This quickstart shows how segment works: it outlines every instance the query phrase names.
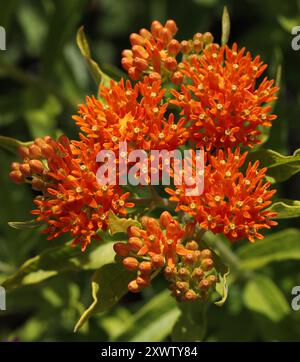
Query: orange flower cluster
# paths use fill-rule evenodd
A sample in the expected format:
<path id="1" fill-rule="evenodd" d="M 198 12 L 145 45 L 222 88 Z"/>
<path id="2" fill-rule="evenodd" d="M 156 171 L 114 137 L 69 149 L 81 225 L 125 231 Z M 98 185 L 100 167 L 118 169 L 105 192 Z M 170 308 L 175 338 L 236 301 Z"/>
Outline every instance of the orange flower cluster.
<path id="1" fill-rule="evenodd" d="M 13 181 L 18 183 L 27 182 L 31 183 L 34 190 L 42 192 L 42 195 L 37 196 L 34 201 L 37 207 L 32 213 L 37 216 L 37 221 L 44 221 L 48 226 L 43 232 L 48 234 L 48 239 L 53 239 L 64 233 L 70 233 L 74 239 L 73 245 L 81 244 L 82 251 L 94 239 L 99 239 L 98 230 L 106 230 L 108 223 L 108 213 L 111 209 L 114 213 L 125 216 L 126 212 L 125 208 L 134 205 L 125 201 L 130 193 L 124 193 L 119 186 L 100 186 L 96 179 L 96 155 L 99 149 L 82 136 L 83 141 L 74 141 L 70 143 L 66 136 L 62 136 L 57 142 L 50 137 L 36 139 L 33 144 L 28 147 L 20 147 L 19 152 L 23 160 L 21 164 L 13 162 L 10 176 Z"/>
<path id="2" fill-rule="evenodd" d="M 172 90 L 175 99 L 170 102 L 180 107 L 182 113 L 191 124 L 192 132 L 192 137 L 197 143 L 197 147 L 205 147 L 207 151 L 221 148 L 225 149 L 235 147 L 241 144 L 250 147 L 260 143 L 261 126 L 270 127 L 276 116 L 269 113 L 271 109 L 270 103 L 276 99 L 275 94 L 278 90 L 274 85 L 274 81 L 265 79 L 257 86 L 256 82 L 267 67 L 257 55 L 253 60 L 249 52 L 245 53 L 245 48 L 238 50 L 236 43 L 232 48 L 213 44 L 204 50 L 202 56 L 193 58 L 190 63 L 185 62 L 182 71 L 186 78 L 180 92 Z"/>
<path id="3" fill-rule="evenodd" d="M 263 182 L 267 168 L 258 169 L 259 161 L 256 161 L 253 165 L 249 163 L 245 172 L 241 172 L 241 168 L 245 162 L 247 152 L 241 155 L 239 148 L 232 152 L 229 148 L 226 155 L 221 149 L 215 156 L 209 154 L 204 173 L 204 191 L 202 195 L 196 197 L 190 196 L 186 196 L 185 189 L 186 185 L 177 186 L 175 190 L 166 187 L 166 192 L 171 195 L 170 200 L 177 202 L 177 211 L 181 210 L 192 216 L 199 223 L 200 227 L 206 230 L 210 230 L 216 234 L 223 233 L 230 241 L 236 241 L 241 239 L 248 238 L 251 243 L 264 237 L 258 232 L 264 228 L 268 228 L 278 224 L 274 221 L 270 219 L 277 214 L 266 209 L 271 203 L 270 199 L 277 190 L 269 190 L 270 182 Z"/>
<path id="4" fill-rule="evenodd" d="M 87 97 L 86 104 L 79 105 L 79 115 L 72 116 L 76 123 L 87 136 L 100 144 L 102 149 L 105 149 L 117 151 L 119 147 L 119 142 L 127 142 L 128 152 L 135 149 L 142 149 L 147 151 L 164 149 L 173 150 L 186 143 L 189 133 L 184 126 L 184 119 L 180 120 L 176 122 L 173 114 L 166 115 L 168 103 L 164 102 L 164 97 L 166 90 L 162 88 L 161 81 L 151 81 L 150 77 L 145 77 L 143 81 L 139 82 L 133 87 L 129 81 L 125 82 L 122 79 L 119 83 L 111 82 L 110 88 L 102 86 L 100 92 L 101 101 L 93 97 Z"/>
<path id="5" fill-rule="evenodd" d="M 130 41 L 133 49 L 127 49 L 122 52 L 122 66 L 133 80 L 138 80 L 149 74 L 151 80 L 169 79 L 175 84 L 181 84 L 184 76 L 182 72 L 183 65 L 182 60 L 189 61 L 194 57 L 197 57 L 205 48 L 213 42 L 213 37 L 211 33 L 198 33 L 194 35 L 193 40 L 188 41 L 184 40 L 180 42 L 174 38 L 178 29 L 176 23 L 172 20 L 168 20 L 164 26 L 158 21 L 153 21 L 151 25 L 151 32 L 144 28 L 139 31 L 139 34 L 133 32 L 130 36 Z M 180 60 L 175 58 L 180 55 Z"/>
<path id="6" fill-rule="evenodd" d="M 213 271 L 214 263 L 212 259 L 212 252 L 208 249 L 200 250 L 197 242 L 193 241 L 187 242 L 185 246 L 182 243 L 183 239 L 189 236 L 191 230 L 189 224 L 184 230 L 180 225 L 171 215 L 169 212 L 165 211 L 160 215 L 160 224 L 156 219 L 144 216 L 141 220 L 143 228 L 132 226 L 128 229 L 128 234 L 129 238 L 127 243 L 118 242 L 114 245 L 114 249 L 117 255 L 122 258 L 124 267 L 128 270 L 137 272 L 136 278 L 128 284 L 128 289 L 132 292 L 139 292 L 150 284 L 152 276 L 158 271 L 164 270 L 165 275 L 170 282 L 170 288 L 175 296 L 180 300 L 194 300 L 198 298 L 203 299 L 207 294 L 210 288 L 216 283 L 217 279 Z"/>

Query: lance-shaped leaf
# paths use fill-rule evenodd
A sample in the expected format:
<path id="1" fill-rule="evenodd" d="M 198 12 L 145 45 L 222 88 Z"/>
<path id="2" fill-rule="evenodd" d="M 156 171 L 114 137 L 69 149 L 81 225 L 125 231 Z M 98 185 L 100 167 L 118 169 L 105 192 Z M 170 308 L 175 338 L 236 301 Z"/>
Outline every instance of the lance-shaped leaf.
<path id="1" fill-rule="evenodd" d="M 92 59 L 90 50 L 89 45 L 87 39 L 85 35 L 83 26 L 82 26 L 78 29 L 77 33 L 76 40 L 81 53 L 84 58 L 93 77 L 97 85 L 103 84 L 107 86 L 108 86 L 110 82 L 110 78 L 104 73 L 96 62 Z"/>
<path id="2" fill-rule="evenodd" d="M 221 43 L 222 45 L 226 45 L 228 43 L 230 32 L 230 18 L 227 6 L 225 6 L 223 10 L 222 21 L 222 32 Z"/>
<path id="3" fill-rule="evenodd" d="M 79 330 L 88 319 L 95 313 L 100 313 L 106 311 L 114 305 L 127 293 L 128 289 L 128 284 L 133 278 L 133 273 L 127 271 L 123 268 L 122 264 L 116 263 L 111 263 L 106 265 L 105 265 L 95 272 L 92 278 L 92 293 L 93 301 L 89 308 L 82 314 L 74 329 L 75 332 Z"/>
<path id="4" fill-rule="evenodd" d="M 262 240 L 258 241 L 254 244 L 248 244 L 241 247 L 237 250 L 237 254 L 240 260 L 240 268 L 245 269 L 252 269 L 252 270 L 260 268 L 272 262 L 288 260 L 300 260 L 300 230 L 291 228 L 280 231 L 267 236 Z"/>
<path id="5" fill-rule="evenodd" d="M 259 313 L 267 317 L 272 321 L 277 322 L 281 320 L 289 314 L 290 309 L 289 305 L 284 297 L 282 293 L 279 289 L 269 277 L 261 275 L 257 275 L 254 279 L 248 282 L 244 290 L 243 296 L 243 300 L 246 307 L 251 310 L 255 312 Z"/>
<path id="6" fill-rule="evenodd" d="M 6 289 L 12 289 L 27 285 L 37 284 L 47 279 L 62 273 L 70 271 L 89 270 L 95 270 L 108 263 L 113 262 L 115 255 L 113 248 L 113 241 L 108 242 L 102 242 L 99 244 L 92 244 L 83 254 L 79 247 L 73 248 L 70 243 L 50 248 L 44 251 L 40 254 L 26 261 L 16 272 L 1 283 Z"/>
<path id="7" fill-rule="evenodd" d="M 225 302 L 227 298 L 228 294 L 227 276 L 229 275 L 229 268 L 215 252 L 213 252 L 213 254 L 214 266 L 217 273 L 218 279 L 215 289 L 218 295 L 217 300 L 213 302 L 218 306 L 222 306 Z"/>
<path id="8" fill-rule="evenodd" d="M 31 142 L 23 142 L 13 138 L 2 136 L 0 134 L 0 147 L 4 149 L 13 153 L 15 153 L 20 146 L 29 146 L 33 143 Z"/>
<path id="9" fill-rule="evenodd" d="M 131 226 L 136 226 L 140 227 L 140 225 L 138 221 L 134 219 L 130 218 L 120 218 L 117 216 L 115 214 L 111 209 L 109 212 L 109 231 L 111 235 L 113 235 L 117 233 L 126 233 L 128 228 Z"/>
<path id="10" fill-rule="evenodd" d="M 8 222 L 8 225 L 13 228 L 18 229 L 24 230 L 25 229 L 34 229 L 39 227 L 44 224 L 40 223 L 42 222 L 38 222 L 36 219 L 32 219 L 34 220 L 31 220 L 23 222 L 14 221 Z"/>
<path id="11" fill-rule="evenodd" d="M 181 311 L 181 314 L 174 326 L 172 333 L 172 340 L 175 342 L 200 342 L 204 339 L 206 331 L 207 325 L 207 321 L 206 314 L 208 305 L 206 302 L 198 301 L 192 302 L 184 302 L 178 303 L 178 306 Z"/>
<path id="12" fill-rule="evenodd" d="M 259 160 L 261 167 L 268 167 L 267 173 L 268 179 L 273 183 L 282 182 L 288 179 L 292 176 L 300 172 L 300 149 L 296 150 L 292 156 L 285 156 L 275 151 L 268 149 L 260 149 L 256 151 L 249 154 L 247 158 L 248 161 L 254 161 Z"/>
<path id="13" fill-rule="evenodd" d="M 300 201 L 298 200 L 280 199 L 280 200 L 272 204 L 270 208 L 267 210 L 273 211 L 277 213 L 276 219 L 286 219 L 300 217 Z"/>

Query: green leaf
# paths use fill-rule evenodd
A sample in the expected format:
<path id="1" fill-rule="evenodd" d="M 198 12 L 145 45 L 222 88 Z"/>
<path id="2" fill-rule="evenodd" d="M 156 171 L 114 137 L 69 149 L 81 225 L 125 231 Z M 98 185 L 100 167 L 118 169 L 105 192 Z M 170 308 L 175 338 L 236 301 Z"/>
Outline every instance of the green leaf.
<path id="1" fill-rule="evenodd" d="M 68 270 L 73 270 L 77 268 L 75 263 L 70 260 L 80 254 L 81 250 L 78 248 L 72 248 L 68 243 L 67 245 L 59 246 L 51 248 L 28 260 L 22 265 L 16 273 L 1 283 L 5 288 L 10 289 L 16 288 L 25 285 L 38 283 L 61 272 Z"/>
<path id="2" fill-rule="evenodd" d="M 110 82 L 110 78 L 102 71 L 97 63 L 91 58 L 91 54 L 89 46 L 87 39 L 85 35 L 83 26 L 82 26 L 78 29 L 77 33 L 76 40 L 81 53 L 85 60 L 94 79 L 97 85 L 104 84 L 105 86 L 109 86 Z"/>
<path id="3" fill-rule="evenodd" d="M 272 204 L 270 208 L 268 210 L 272 211 L 277 213 L 277 216 L 273 218 L 276 219 L 286 219 L 300 217 L 300 201 L 298 200 L 280 199 L 280 200 Z"/>
<path id="4" fill-rule="evenodd" d="M 175 299 L 171 297 L 170 292 L 166 290 L 156 295 L 147 303 L 129 320 L 128 324 L 118 336 L 113 340 L 115 341 L 142 342 L 142 341 L 153 342 L 158 342 L 163 340 L 171 333 L 174 323 L 178 319 L 180 312 L 176 305 Z"/>
<path id="5" fill-rule="evenodd" d="M 237 254 L 240 259 L 240 267 L 243 269 L 252 269 L 252 270 L 260 268 L 274 261 L 295 260 L 300 260 L 300 229 L 285 229 L 285 230 L 278 232 L 266 237 L 262 240 L 259 241 L 254 244 L 248 244 L 238 249 Z"/>
<path id="6" fill-rule="evenodd" d="M 292 156 L 285 156 L 275 151 L 268 149 L 260 149 L 256 151 L 249 154 L 247 158 L 248 161 L 254 161 L 259 160 L 261 167 L 268 167 L 267 174 L 269 180 L 273 183 L 282 182 L 288 179 L 300 171 L 300 149 L 296 150 Z"/>
<path id="7" fill-rule="evenodd" d="M 222 45 L 226 45 L 229 39 L 230 31 L 230 18 L 227 6 L 224 6 L 222 17 L 222 34 L 221 43 Z"/>
<path id="8" fill-rule="evenodd" d="M 13 228 L 18 229 L 32 229 L 40 227 L 42 224 L 35 219 L 27 221 L 23 222 L 21 222 L 15 221 L 17 222 L 11 221 L 13 222 L 8 222 L 8 225 Z"/>
<path id="9" fill-rule="evenodd" d="M 2 136 L 0 134 L 0 147 L 13 153 L 15 153 L 20 146 L 29 146 L 33 143 L 31 142 L 23 142 L 13 138 Z"/>
<path id="10" fill-rule="evenodd" d="M 257 275 L 254 280 L 249 281 L 244 289 L 243 298 L 244 303 L 247 308 L 255 312 L 262 314 L 267 317 L 274 322 L 277 322 L 281 320 L 289 314 L 290 309 L 289 305 L 281 292 L 277 286 L 273 282 L 270 278 L 261 275 Z"/>
<path id="11" fill-rule="evenodd" d="M 120 218 L 117 216 L 115 214 L 111 209 L 109 212 L 109 231 L 111 235 L 113 235 L 117 233 L 127 233 L 127 229 L 131 226 L 136 226 L 140 227 L 140 225 L 138 221 L 131 218 Z"/>
<path id="12" fill-rule="evenodd" d="M 92 278 L 92 291 L 93 301 L 89 308 L 82 314 L 74 329 L 76 333 L 90 317 L 95 313 L 100 313 L 106 311 L 119 301 L 119 299 L 125 295 L 128 290 L 127 286 L 129 282 L 133 279 L 133 273 L 125 270 L 122 264 L 113 263 L 105 265 L 95 272 Z"/>
<path id="13" fill-rule="evenodd" d="M 228 294 L 227 276 L 228 276 L 230 271 L 228 266 L 224 264 L 222 260 L 217 254 L 213 252 L 213 257 L 215 268 L 217 272 L 218 277 L 218 281 L 215 288 L 217 293 L 218 293 L 219 297 L 214 303 L 214 304 L 218 306 L 222 306 L 225 302 L 227 298 Z"/>
<path id="14" fill-rule="evenodd" d="M 14 289 L 25 285 L 36 284 L 64 272 L 82 270 L 95 270 L 102 267 L 104 265 L 113 262 L 115 255 L 113 248 L 113 242 L 102 243 L 91 245 L 83 254 L 79 247 L 74 248 L 69 243 L 51 248 L 44 251 L 40 254 L 28 260 L 11 276 L 1 283 L 6 289 Z"/>
<path id="15" fill-rule="evenodd" d="M 181 311 L 181 315 L 175 324 L 172 333 L 172 341 L 177 342 L 198 342 L 203 341 L 206 331 L 207 324 L 206 315 L 208 304 L 205 302 L 194 301 L 196 302 L 185 302 L 177 303 Z"/>

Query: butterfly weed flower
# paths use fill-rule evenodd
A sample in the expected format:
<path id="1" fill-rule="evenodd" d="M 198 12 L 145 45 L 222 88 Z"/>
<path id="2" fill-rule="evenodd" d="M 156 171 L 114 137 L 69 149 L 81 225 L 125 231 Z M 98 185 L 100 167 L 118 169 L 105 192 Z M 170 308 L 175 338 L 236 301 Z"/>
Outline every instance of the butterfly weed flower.
<path id="1" fill-rule="evenodd" d="M 276 116 L 270 113 L 271 109 L 270 103 L 276 99 L 275 95 L 278 90 L 273 81 L 265 77 L 259 84 L 259 80 L 267 66 L 261 60 L 259 56 L 252 58 L 250 52 L 246 52 L 245 47 L 239 50 L 236 43 L 231 47 L 214 44 L 204 50 L 202 56 L 193 58 L 191 62 L 185 62 L 182 71 L 186 80 L 180 91 L 172 90 L 174 99 L 170 102 L 180 107 L 181 112 L 191 124 L 192 132 L 192 137 L 197 143 L 197 147 L 204 147 L 208 150 L 233 148 L 239 145 L 251 147 L 260 143 L 261 127 L 270 127 Z"/>
<path id="2" fill-rule="evenodd" d="M 208 293 L 218 280 L 214 268 L 214 262 L 211 251 L 207 249 L 200 250 L 198 243 L 194 240 L 184 241 L 189 234 L 188 227 L 184 228 L 173 218 L 169 212 L 165 211 L 160 215 L 160 221 L 150 217 L 141 218 L 142 228 L 131 226 L 128 231 L 129 238 L 127 243 L 118 242 L 114 245 L 114 249 L 117 255 L 122 258 L 124 267 L 128 270 L 132 271 L 136 271 L 136 277 L 128 285 L 128 289 L 132 292 L 139 292 L 150 284 L 153 276 L 159 271 L 163 271 L 165 276 L 169 283 L 169 287 L 173 296 L 180 300 L 190 300 L 203 299 L 207 298 Z"/>
<path id="3" fill-rule="evenodd" d="M 269 228 L 278 224 L 272 218 L 276 217 L 276 213 L 268 210 L 267 208 L 272 203 L 270 200 L 277 190 L 269 190 L 270 182 L 264 182 L 264 178 L 267 170 L 266 168 L 259 169 L 259 161 L 247 165 L 245 173 L 240 170 L 245 163 L 247 152 L 241 154 L 238 148 L 234 152 L 229 149 L 225 154 L 223 150 L 219 150 L 215 156 L 211 155 L 207 155 L 207 161 L 204 174 L 204 193 L 200 196 L 187 196 L 185 191 L 186 185 L 177 186 L 175 190 L 166 187 L 166 191 L 170 196 L 170 200 L 177 203 L 177 211 L 181 210 L 192 216 L 203 229 L 211 231 L 216 234 L 222 233 L 231 241 L 235 241 L 246 238 L 251 242 L 255 242 L 256 239 L 262 239 L 263 237 L 260 233 L 260 229 Z"/>
<path id="4" fill-rule="evenodd" d="M 141 80 L 145 75 L 149 75 L 150 79 L 155 80 L 165 80 L 169 79 L 175 84 L 181 84 L 184 76 L 181 70 L 183 66 L 182 60 L 188 61 L 194 57 L 197 57 L 202 51 L 206 47 L 213 42 L 213 36 L 208 32 L 203 34 L 199 33 L 195 34 L 192 40 L 184 40 L 180 42 L 174 37 L 178 29 L 174 20 L 167 20 L 164 26 L 158 21 L 152 22 L 150 31 L 144 28 L 139 31 L 139 34 L 133 33 L 130 35 L 131 49 L 127 49 L 122 52 L 122 66 L 133 80 Z"/>
<path id="5" fill-rule="evenodd" d="M 148 76 L 143 81 L 138 83 L 133 87 L 129 81 L 126 82 L 122 80 L 118 83 L 112 82 L 110 88 L 102 86 L 100 92 L 101 101 L 93 97 L 87 97 L 86 104 L 79 105 L 79 114 L 72 117 L 76 123 L 87 136 L 100 144 L 103 149 L 118 150 L 120 142 L 126 142 L 128 146 L 128 152 L 135 149 L 142 149 L 146 151 L 153 149 L 163 149 L 172 150 L 185 143 L 189 137 L 189 133 L 185 126 L 184 119 L 180 119 L 177 123 L 173 114 L 166 115 L 168 103 L 164 101 L 164 97 L 166 90 L 162 88 L 160 80 L 152 82 Z"/>
<path id="6" fill-rule="evenodd" d="M 23 159 L 22 163 L 13 163 L 10 175 L 11 179 L 18 183 L 24 182 L 31 183 L 33 189 L 42 193 L 35 197 L 34 201 L 36 208 L 31 212 L 37 217 L 37 221 L 44 221 L 48 226 L 43 232 L 48 234 L 48 239 L 53 239 L 64 233 L 70 233 L 73 238 L 73 245 L 81 244 L 82 251 L 94 239 L 99 239 L 98 230 L 106 230 L 108 225 L 108 213 L 110 209 L 116 214 L 126 216 L 126 208 L 134 206 L 126 201 L 130 193 L 124 193 L 119 186 L 100 186 L 96 179 L 96 156 L 98 149 L 91 144 L 78 141 L 71 142 L 63 135 L 58 142 L 49 137 L 36 139 L 30 147 L 23 147 L 18 151 Z"/>

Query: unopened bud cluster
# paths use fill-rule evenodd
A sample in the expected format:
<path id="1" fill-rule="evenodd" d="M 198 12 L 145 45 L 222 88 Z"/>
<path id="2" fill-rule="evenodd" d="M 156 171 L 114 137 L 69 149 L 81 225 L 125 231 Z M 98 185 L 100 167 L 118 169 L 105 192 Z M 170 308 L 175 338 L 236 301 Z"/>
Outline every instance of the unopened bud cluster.
<path id="1" fill-rule="evenodd" d="M 23 146 L 19 147 L 18 152 L 22 159 L 22 163 L 14 162 L 12 163 L 11 168 L 10 177 L 13 182 L 20 184 L 26 182 L 32 183 L 32 188 L 37 191 L 43 191 L 46 185 L 45 182 L 44 172 L 47 166 L 45 160 L 47 159 L 56 152 L 56 143 L 51 137 L 47 136 L 43 138 L 38 138 L 29 146 Z"/>
<path id="2" fill-rule="evenodd" d="M 128 289 L 132 292 L 139 292 L 150 284 L 151 278 L 156 271 L 163 271 L 166 278 L 170 283 L 170 287 L 173 296 L 180 300 L 187 300 L 205 299 L 217 281 L 212 253 L 209 249 L 200 250 L 197 241 L 188 241 L 184 247 L 181 240 L 189 234 L 189 227 L 183 229 L 177 221 L 172 217 L 170 213 L 165 211 L 160 215 L 160 222 L 150 217 L 143 217 L 141 221 L 143 228 L 131 226 L 128 231 L 129 238 L 127 243 L 123 243 L 119 242 L 114 245 L 114 249 L 117 255 L 122 258 L 124 267 L 128 270 L 137 272 L 136 278 L 128 284 Z"/>
<path id="3" fill-rule="evenodd" d="M 205 48 L 213 42 L 213 37 L 211 33 L 196 33 L 192 40 L 184 40 L 180 42 L 174 38 L 178 29 L 176 23 L 172 20 L 168 20 L 164 26 L 158 21 L 153 21 L 151 25 L 151 32 L 144 28 L 139 31 L 139 34 L 133 33 L 130 35 L 131 49 L 127 49 L 122 52 L 122 66 L 133 80 L 140 80 L 144 75 L 148 75 L 152 80 L 169 79 L 175 84 L 181 84 L 183 80 L 183 75 L 182 70 L 184 67 L 182 61 L 191 61 L 193 57 L 197 57 Z"/>
<path id="4" fill-rule="evenodd" d="M 214 268 L 214 264 L 212 252 L 208 249 L 199 250 L 199 246 L 197 242 L 191 241 L 186 244 L 188 252 L 186 255 L 180 257 L 176 266 L 170 267 L 166 267 L 164 271 L 165 278 L 170 281 L 169 288 L 173 295 L 177 300 L 182 301 L 206 300 L 211 292 L 213 291 L 218 279 L 216 272 Z"/>

